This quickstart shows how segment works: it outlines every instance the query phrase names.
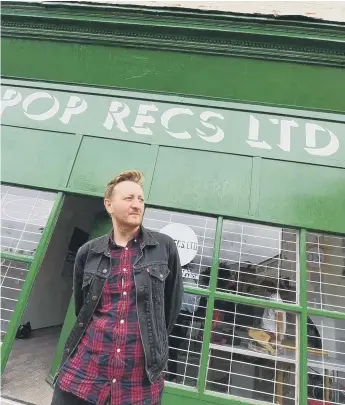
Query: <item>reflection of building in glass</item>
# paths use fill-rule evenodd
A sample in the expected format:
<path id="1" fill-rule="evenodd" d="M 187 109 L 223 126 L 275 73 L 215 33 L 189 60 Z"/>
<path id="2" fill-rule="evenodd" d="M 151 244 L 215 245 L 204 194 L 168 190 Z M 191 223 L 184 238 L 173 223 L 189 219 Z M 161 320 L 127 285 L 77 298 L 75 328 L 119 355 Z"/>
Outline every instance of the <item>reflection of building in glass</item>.
<path id="1" fill-rule="evenodd" d="M 16 253 L 31 256 L 34 254 L 42 235 L 43 230 L 53 206 L 56 195 L 55 193 L 43 192 L 33 190 L 7 186 L 3 185 L 1 188 L 1 238 L 2 250 L 12 253 Z"/>
<path id="2" fill-rule="evenodd" d="M 295 292 L 296 288 L 296 262 L 297 242 L 296 231 L 293 230 L 276 228 L 252 224 L 241 223 L 226 221 L 223 228 L 220 263 L 218 288 L 225 291 L 229 289 L 233 292 L 238 292 L 253 296 L 259 297 L 263 295 L 263 289 L 260 287 L 263 282 L 268 280 L 275 285 L 278 293 L 284 296 L 285 301 L 290 302 L 296 302 Z M 230 283 L 226 283 L 228 279 L 232 279 Z"/>

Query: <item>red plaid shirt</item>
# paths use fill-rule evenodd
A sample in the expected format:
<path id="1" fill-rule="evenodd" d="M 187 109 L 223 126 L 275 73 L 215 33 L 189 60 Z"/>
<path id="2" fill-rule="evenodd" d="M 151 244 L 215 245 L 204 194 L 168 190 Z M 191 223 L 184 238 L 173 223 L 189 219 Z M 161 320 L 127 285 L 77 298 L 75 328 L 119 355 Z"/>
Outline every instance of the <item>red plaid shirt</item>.
<path id="1" fill-rule="evenodd" d="M 152 405 L 160 401 L 164 386 L 164 381 L 162 376 L 152 384 L 148 380 L 145 369 L 145 358 L 140 333 L 137 315 L 136 298 L 136 291 L 134 282 L 133 265 L 140 252 L 140 240 L 136 237 L 125 248 L 119 247 L 110 239 L 111 273 L 105 285 L 100 302 L 86 331 L 78 346 L 75 354 L 64 366 L 57 381 L 59 388 L 93 404 L 104 405 L 108 399 L 110 405 Z"/>

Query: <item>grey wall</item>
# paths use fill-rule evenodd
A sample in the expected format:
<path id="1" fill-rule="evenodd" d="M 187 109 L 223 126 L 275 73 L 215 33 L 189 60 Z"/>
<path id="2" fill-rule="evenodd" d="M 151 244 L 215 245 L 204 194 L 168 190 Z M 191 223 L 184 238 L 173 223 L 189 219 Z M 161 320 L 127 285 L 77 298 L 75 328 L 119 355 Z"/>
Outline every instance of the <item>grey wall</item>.
<path id="1" fill-rule="evenodd" d="M 72 291 L 72 278 L 66 276 L 62 276 L 61 272 L 67 252 L 68 244 L 75 226 L 89 233 L 91 232 L 96 213 L 102 208 L 102 203 L 101 199 L 94 199 L 82 197 L 67 196 L 47 251 L 39 272 L 23 318 L 23 323 L 30 321 L 33 329 L 37 329 L 64 324 L 63 323 L 70 299 Z"/>

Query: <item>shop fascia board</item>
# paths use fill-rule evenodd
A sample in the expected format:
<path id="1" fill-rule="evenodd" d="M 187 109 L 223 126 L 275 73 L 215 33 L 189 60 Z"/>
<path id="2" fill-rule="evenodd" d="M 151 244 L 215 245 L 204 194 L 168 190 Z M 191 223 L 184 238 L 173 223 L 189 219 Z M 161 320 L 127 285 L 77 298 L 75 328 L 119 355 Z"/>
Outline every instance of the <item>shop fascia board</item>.
<path id="1" fill-rule="evenodd" d="M 236 14 L 195 10 L 186 10 L 166 8 L 91 4 L 79 3 L 52 2 L 46 3 L 5 2 L 2 6 L 2 36 L 38 40 L 47 40 L 153 49 L 158 50 L 172 50 L 185 52 L 243 57 L 280 61 L 285 61 L 333 66 L 345 66 L 345 24 L 311 19 L 299 16 L 293 17 L 282 17 Z"/>

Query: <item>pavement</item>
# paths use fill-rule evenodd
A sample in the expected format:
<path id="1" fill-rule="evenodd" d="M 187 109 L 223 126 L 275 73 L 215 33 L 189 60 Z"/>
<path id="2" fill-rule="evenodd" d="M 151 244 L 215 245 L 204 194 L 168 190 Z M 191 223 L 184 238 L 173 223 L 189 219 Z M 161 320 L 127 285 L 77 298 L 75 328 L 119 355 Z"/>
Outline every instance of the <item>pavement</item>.
<path id="1" fill-rule="evenodd" d="M 0 404 L 3 405 L 22 405 L 26 404 L 24 402 L 20 402 L 7 399 L 0 397 Z"/>

